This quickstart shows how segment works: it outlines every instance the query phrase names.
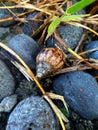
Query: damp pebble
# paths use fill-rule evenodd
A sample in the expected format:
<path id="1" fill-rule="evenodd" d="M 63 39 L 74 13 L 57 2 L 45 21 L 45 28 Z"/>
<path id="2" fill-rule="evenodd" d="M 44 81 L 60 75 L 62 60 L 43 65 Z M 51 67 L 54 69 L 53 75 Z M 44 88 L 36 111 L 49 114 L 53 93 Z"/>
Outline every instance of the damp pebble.
<path id="1" fill-rule="evenodd" d="M 0 9 L 0 20 L 9 18 L 10 17 L 16 17 L 7 9 Z M 13 19 L 14 20 L 3 21 L 5 22 L 0 22 L 0 27 L 7 27 L 12 25 L 15 24 L 15 20 Z M 15 14 L 19 13 L 23 10 L 21 9 L 14 9 L 16 8 L 10 10 Z M 15 4 L 10 3 L 6 6 L 13 6 Z M 4 6 L 1 2 L 0 5 L 1 7 Z"/>
<path id="2" fill-rule="evenodd" d="M 84 48 L 85 52 L 86 51 L 94 49 L 97 49 L 97 50 L 90 52 L 89 52 L 85 55 L 89 58 L 93 58 L 98 60 L 98 44 L 98 40 L 94 40 L 96 41 L 92 41 L 85 45 Z"/>
<path id="3" fill-rule="evenodd" d="M 40 48 L 36 42 L 35 40 L 34 40 L 30 37 L 24 34 L 19 34 L 15 35 L 13 38 L 11 38 L 7 45 L 17 53 L 32 69 L 35 69 L 36 65 L 36 56 L 40 50 Z"/>
<path id="4" fill-rule="evenodd" d="M 54 91 L 58 94 L 59 94 L 63 95 L 68 104 L 69 104 L 70 108 L 71 108 L 82 117 L 86 119 L 91 120 L 97 118 L 98 118 L 98 85 L 94 77 L 89 74 L 82 71 L 73 71 L 75 72 L 71 72 L 60 75 L 55 78 L 53 82 Z"/>
<path id="5" fill-rule="evenodd" d="M 52 110 L 48 104 L 43 98 L 36 96 L 32 96 L 28 98 L 21 101 L 15 108 L 10 115 L 8 120 L 6 130 L 30 130 L 28 129 L 33 130 L 60 130 L 59 125 L 57 119 Z"/>
<path id="6" fill-rule="evenodd" d="M 11 33 L 11 29 L 7 27 L 6 28 L 2 27 L 0 27 L 0 41 L 4 43 L 7 43 L 14 35 L 15 34 Z"/>
<path id="7" fill-rule="evenodd" d="M 1 60 L 0 61 L 0 100 L 1 100 L 7 96 L 9 96 L 13 94 L 14 92 L 15 86 L 15 82 L 13 77 L 11 73 L 5 63 Z"/>
<path id="8" fill-rule="evenodd" d="M 66 25 L 59 25 L 58 30 L 58 32 L 61 38 L 65 43 L 65 44 L 73 50 L 75 49 L 82 35 L 83 31 L 83 29 L 81 27 L 75 26 L 68 24 L 64 24 Z M 67 52 L 64 48 L 64 46 L 63 48 L 61 44 L 60 46 L 60 44 L 55 38 L 51 37 L 50 36 L 46 42 L 46 46 L 49 47 L 51 47 L 58 46 L 63 49 L 65 53 Z M 85 14 L 85 11 L 83 10 L 81 10 L 75 13 L 75 14 L 79 15 L 80 14 Z M 72 0 L 73 4 L 77 2 L 77 0 L 73 0 L 73 2 Z M 66 10 L 66 6 L 65 5 L 64 10 Z"/>
<path id="9" fill-rule="evenodd" d="M 42 24 L 41 19 L 43 19 L 43 18 L 40 14 L 40 16 L 37 15 L 39 15 L 38 12 L 32 12 L 34 13 L 29 13 L 31 14 L 27 15 L 27 17 L 26 17 L 28 21 L 23 24 L 22 26 L 22 30 L 24 34 L 31 36 L 40 26 Z M 35 19 L 33 18 L 38 19 L 41 21 L 39 21 L 33 20 Z M 36 18 L 37 16 L 39 17 L 37 18 Z"/>
<path id="10" fill-rule="evenodd" d="M 0 106 L 0 112 L 10 112 L 17 102 L 17 95 L 13 95 L 6 97 L 1 101 Z"/>

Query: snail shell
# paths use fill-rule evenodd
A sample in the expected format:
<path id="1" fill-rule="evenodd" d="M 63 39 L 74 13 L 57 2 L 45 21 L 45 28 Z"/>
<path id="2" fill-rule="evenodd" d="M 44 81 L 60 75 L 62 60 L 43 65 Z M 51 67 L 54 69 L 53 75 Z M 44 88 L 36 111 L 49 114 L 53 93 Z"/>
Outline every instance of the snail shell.
<path id="1" fill-rule="evenodd" d="M 57 48 L 45 48 L 43 49 L 42 49 L 40 53 L 37 55 L 36 62 L 37 66 L 36 71 L 36 76 L 39 78 L 41 78 L 50 74 L 52 74 L 52 73 L 57 71 L 63 67 L 65 62 L 65 56 L 61 49 Z"/>

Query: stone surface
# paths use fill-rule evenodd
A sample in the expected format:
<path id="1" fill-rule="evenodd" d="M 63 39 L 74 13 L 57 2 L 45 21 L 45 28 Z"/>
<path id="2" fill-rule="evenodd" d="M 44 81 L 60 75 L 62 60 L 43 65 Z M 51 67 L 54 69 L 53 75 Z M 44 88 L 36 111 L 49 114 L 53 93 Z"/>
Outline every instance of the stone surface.
<path id="1" fill-rule="evenodd" d="M 65 100 L 66 100 L 71 108 L 77 113 L 81 116 L 86 119 L 92 120 L 93 119 L 98 118 L 98 85 L 96 81 L 90 74 L 80 71 L 76 71 L 72 72 L 66 73 L 56 77 L 53 82 L 54 90 L 55 92 L 59 94 L 64 95 Z"/>
<path id="2" fill-rule="evenodd" d="M 94 40 L 96 41 L 92 41 L 87 44 L 84 46 L 84 50 L 86 51 L 98 48 L 98 40 Z M 98 49 L 95 51 L 87 53 L 87 56 L 86 54 L 87 58 L 93 58 L 98 60 Z"/>
<path id="3" fill-rule="evenodd" d="M 67 46 L 71 48 L 71 49 L 75 49 L 75 48 L 77 45 L 82 35 L 83 31 L 83 29 L 79 27 L 68 24 L 64 24 L 66 25 L 60 25 L 58 28 L 58 32 L 63 41 L 67 44 Z M 48 47 L 52 47 L 56 45 L 55 44 L 64 50 L 65 54 L 67 51 L 65 51 L 65 50 L 55 38 L 50 37 L 46 42 L 46 46 Z M 83 10 L 81 10 L 77 12 L 74 14 L 79 14 L 77 15 L 81 14 L 85 14 L 85 11 Z M 73 3 L 76 3 L 77 1 L 78 0 L 73 0 Z M 64 10 L 66 10 L 66 6 L 64 6 Z"/>
<path id="4" fill-rule="evenodd" d="M 33 18 L 36 17 L 38 14 L 38 12 L 34 12 L 32 13 L 28 15 L 27 14 L 27 19 L 28 21 L 23 24 L 22 27 L 23 33 L 30 36 L 39 28 L 42 23 L 40 20 L 39 22 L 31 19 L 35 19 Z M 36 18 L 41 20 L 42 18 L 43 20 L 42 16 L 38 16 L 38 18 Z"/>
<path id="5" fill-rule="evenodd" d="M 13 32 L 12 34 L 10 28 L 6 27 L 7 28 L 1 27 L 0 28 L 0 41 L 6 43 L 14 36 Z"/>
<path id="6" fill-rule="evenodd" d="M 96 41 L 92 41 L 86 44 L 85 43 L 84 50 L 85 51 L 92 50 L 93 49 L 97 49 L 96 51 L 89 52 L 86 54 L 86 58 L 92 58 L 98 60 L 98 45 L 98 40 L 94 40 Z M 97 76 L 98 74 L 98 70 L 93 69 L 88 71 L 88 72 L 94 76 Z"/>
<path id="7" fill-rule="evenodd" d="M 36 65 L 36 56 L 40 50 L 40 49 L 37 43 L 35 42 L 37 41 L 35 41 L 30 37 L 24 34 L 18 34 L 11 39 L 10 40 L 7 45 L 17 53 L 32 69 L 35 69 Z"/>
<path id="8" fill-rule="evenodd" d="M 6 97 L 1 101 L 0 106 L 0 112 L 10 112 L 17 102 L 17 95 L 13 95 Z"/>
<path id="9" fill-rule="evenodd" d="M 1 100 L 7 96 L 12 95 L 14 92 L 15 86 L 15 82 L 13 77 L 5 63 L 1 60 L 0 61 L 0 100 Z"/>
<path id="10" fill-rule="evenodd" d="M 11 17 L 14 17 L 12 13 L 11 13 L 6 9 L 0 9 L 0 20 L 3 19 Z M 0 27 L 5 27 L 10 26 L 16 23 L 15 22 L 14 20 L 8 20 L 10 21 L 0 22 Z M 11 9 L 12 12 L 16 14 L 21 12 L 23 10 L 21 9 Z M 7 6 L 11 6 L 15 4 L 10 3 L 8 4 L 7 5 Z M 4 6 L 1 2 L 0 5 L 0 6 Z"/>
<path id="11" fill-rule="evenodd" d="M 30 130 L 28 129 L 33 130 L 59 130 L 59 127 L 58 122 L 55 116 L 54 115 L 54 114 L 47 102 L 42 98 L 37 96 L 33 97 L 33 96 L 26 99 L 21 101 L 12 112 L 9 117 L 7 125 L 6 130 Z"/>

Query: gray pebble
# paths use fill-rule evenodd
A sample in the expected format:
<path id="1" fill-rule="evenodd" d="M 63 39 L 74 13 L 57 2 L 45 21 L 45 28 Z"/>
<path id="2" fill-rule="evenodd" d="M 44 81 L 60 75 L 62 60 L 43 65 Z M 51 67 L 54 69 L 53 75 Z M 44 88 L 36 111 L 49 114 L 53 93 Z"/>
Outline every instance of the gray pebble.
<path id="1" fill-rule="evenodd" d="M 37 41 L 35 41 L 30 37 L 24 34 L 18 34 L 11 39 L 10 40 L 7 45 L 17 53 L 32 69 L 35 69 L 36 65 L 36 56 L 40 50 L 40 49 L 37 43 L 35 42 Z"/>
<path id="2" fill-rule="evenodd" d="M 1 27 L 0 28 L 0 41 L 6 43 L 15 35 L 12 33 L 11 32 L 10 28 L 5 27 L 7 28 Z"/>
<path id="3" fill-rule="evenodd" d="M 32 20 L 37 14 L 38 16 L 38 12 L 32 12 L 34 13 L 29 13 L 31 14 L 27 15 L 27 19 L 29 19 L 27 22 L 22 25 L 22 29 L 23 33 L 30 36 L 39 28 L 42 23 L 43 22 L 38 21 L 40 22 L 33 20 Z M 39 20 L 43 19 L 42 16 L 39 16 L 38 19 L 41 19 Z"/>
<path id="4" fill-rule="evenodd" d="M 59 130 L 59 127 L 57 119 L 54 115 L 54 114 L 47 102 L 42 98 L 37 96 L 31 97 L 30 97 L 26 99 L 21 101 L 12 112 L 9 117 L 7 125 L 6 130 L 30 130 L 28 129 L 33 130 Z"/>
<path id="5" fill-rule="evenodd" d="M 77 45 L 82 35 L 83 31 L 83 29 L 81 27 L 75 26 L 68 24 L 64 25 L 60 25 L 58 28 L 58 32 L 63 41 L 67 44 L 67 46 L 71 48 L 72 50 L 75 49 L 75 48 Z M 61 45 L 60 44 L 55 38 L 50 37 L 46 42 L 46 46 L 48 47 L 52 47 L 56 45 L 55 44 L 64 50 L 65 54 L 67 51 L 65 51 L 64 47 Z M 77 15 L 82 14 L 83 14 L 86 12 L 83 10 L 81 10 L 77 12 L 74 14 L 79 14 Z M 78 0 L 73 0 L 73 3 L 76 3 L 77 1 Z M 66 11 L 66 7 L 65 5 L 65 9 Z"/>
<path id="6" fill-rule="evenodd" d="M 3 19 L 11 17 L 14 17 L 13 14 L 6 9 L 0 9 L 0 20 Z M 9 20 L 11 21 L 0 22 L 0 27 L 5 27 L 10 26 L 14 24 L 15 24 L 15 20 Z M 11 9 L 12 12 L 16 14 L 21 12 L 23 10 L 21 9 Z M 15 4 L 10 3 L 7 5 L 11 6 Z M 4 6 L 1 2 L 0 5 L 0 6 Z"/>
<path id="7" fill-rule="evenodd" d="M 92 58 L 98 60 L 98 44 L 98 40 L 94 40 L 96 41 L 90 41 L 89 43 L 85 44 L 84 49 L 84 51 L 92 50 L 93 49 L 97 49 L 96 51 L 88 52 L 86 55 L 87 58 Z M 98 74 L 98 70 L 92 69 L 94 70 L 89 70 L 92 75 L 97 76 Z"/>
<path id="8" fill-rule="evenodd" d="M 7 96 L 8 96 L 14 93 L 14 88 L 15 90 L 14 86 L 15 88 L 15 82 L 13 77 L 6 65 L 1 59 L 0 61 L 0 100 L 1 100 Z"/>
<path id="9" fill-rule="evenodd" d="M 17 102 L 17 95 L 13 95 L 6 97 L 1 101 L 0 106 L 0 112 L 10 112 Z"/>
<path id="10" fill-rule="evenodd" d="M 86 51 L 98 48 L 98 40 L 94 40 L 96 41 L 92 41 L 87 44 L 84 46 L 84 50 Z M 93 58 L 97 60 L 98 60 L 98 50 L 94 51 L 93 51 L 86 54 L 87 58 Z"/>
<path id="11" fill-rule="evenodd" d="M 72 72 L 66 73 L 56 77 L 53 82 L 54 90 L 57 93 L 63 95 L 65 99 L 68 103 L 71 108 L 77 113 L 81 116 L 86 119 L 92 120 L 93 119 L 98 118 L 98 85 L 96 81 L 90 74 L 80 71 L 76 71 Z"/>
<path id="12" fill-rule="evenodd" d="M 61 25 L 58 27 L 58 31 L 62 39 L 67 45 L 69 47 L 72 49 L 76 49 L 75 48 L 77 45 L 82 35 L 83 31 L 83 29 L 78 27 L 76 27 L 72 25 Z M 65 53 L 66 51 L 64 49 L 56 39 L 53 39 L 49 38 L 46 43 L 47 48 L 48 47 L 52 47 L 56 45 L 55 44 L 64 50 Z"/>

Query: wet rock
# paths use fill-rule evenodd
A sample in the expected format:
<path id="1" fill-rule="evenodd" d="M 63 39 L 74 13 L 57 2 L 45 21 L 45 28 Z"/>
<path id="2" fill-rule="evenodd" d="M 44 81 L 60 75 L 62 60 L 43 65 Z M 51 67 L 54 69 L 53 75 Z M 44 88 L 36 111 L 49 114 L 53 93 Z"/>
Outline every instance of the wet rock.
<path id="1" fill-rule="evenodd" d="M 92 41 L 87 44 L 84 46 L 84 50 L 86 51 L 98 48 L 98 44 L 98 40 L 94 40 L 96 41 Z M 93 58 L 98 60 L 98 49 L 97 50 L 87 53 L 87 57 L 89 58 Z"/>
<path id="2" fill-rule="evenodd" d="M 71 49 L 75 49 L 75 48 L 77 45 L 82 35 L 83 31 L 83 29 L 79 27 L 68 24 L 64 25 L 60 25 L 58 28 L 58 32 L 63 41 L 67 44 L 67 46 L 71 48 Z M 52 47 L 56 45 L 63 49 L 66 54 L 67 50 L 66 52 L 65 50 L 55 38 L 50 37 L 46 42 L 46 46 L 48 47 Z M 83 14 L 86 12 L 83 10 L 81 10 L 77 12 L 74 14 L 79 14 L 77 15 L 82 14 Z M 73 0 L 73 3 L 76 3 L 77 1 L 78 0 Z M 66 6 L 65 5 L 64 10 L 66 10 Z"/>
<path id="3" fill-rule="evenodd" d="M 10 117 L 9 117 L 7 125 L 6 130 L 29 130 L 27 129 L 34 130 L 59 130 L 59 127 L 58 122 L 55 116 L 54 115 L 54 114 L 47 102 L 42 98 L 37 96 L 31 97 L 30 97 L 26 99 L 21 101 L 16 107 L 10 115 Z"/>
<path id="4" fill-rule="evenodd" d="M 36 56 L 40 50 L 40 49 L 37 43 L 30 37 L 24 34 L 18 34 L 11 39 L 10 40 L 7 45 L 17 53 L 32 69 L 35 69 L 36 63 Z"/>
<path id="5" fill-rule="evenodd" d="M 75 49 L 75 48 L 77 45 L 82 35 L 83 31 L 83 29 L 81 28 L 70 25 L 60 25 L 58 29 L 58 31 L 62 39 L 71 49 Z M 46 42 L 46 46 L 48 47 L 52 47 L 56 45 L 60 46 L 60 49 L 61 47 L 64 51 L 65 52 L 66 52 L 60 44 L 55 38 L 51 39 L 53 38 L 49 38 Z"/>
<path id="6" fill-rule="evenodd" d="M 0 20 L 3 19 L 11 17 L 14 17 L 13 14 L 6 9 L 0 9 Z M 10 26 L 16 23 L 15 22 L 14 20 L 9 20 L 11 21 L 0 22 L 0 27 L 5 27 Z M 21 12 L 23 10 L 21 9 L 17 9 L 13 8 L 15 9 L 11 9 L 12 12 L 16 14 Z M 13 6 L 15 4 L 10 3 L 6 6 Z M 4 6 L 1 2 L 0 5 L 0 6 Z"/>
<path id="7" fill-rule="evenodd" d="M 87 119 L 91 120 L 95 118 L 98 118 L 98 85 L 96 81 L 90 74 L 80 71 L 76 71 L 72 72 L 66 73 L 56 77 L 53 82 L 54 90 L 57 93 L 63 95 L 65 99 L 68 103 L 70 107 L 71 108 L 77 113 L 84 118 Z"/>
<path id="8" fill-rule="evenodd" d="M 17 95 L 13 95 L 6 97 L 1 101 L 0 106 L 0 112 L 10 112 L 17 102 Z"/>
<path id="9" fill-rule="evenodd" d="M 22 25 L 22 29 L 23 33 L 30 36 L 39 28 L 42 23 L 41 20 L 44 18 L 42 16 L 37 13 L 39 12 L 34 12 L 32 13 L 28 15 L 27 14 L 27 18 L 28 22 L 27 22 Z M 40 19 L 40 21 L 32 20 L 33 19 L 38 16 L 37 20 L 38 19 Z"/>
<path id="10" fill-rule="evenodd" d="M 13 77 L 5 63 L 1 60 L 0 61 L 0 100 L 1 100 L 7 96 L 12 95 L 14 92 L 15 86 L 15 82 Z"/>
<path id="11" fill-rule="evenodd" d="M 0 28 L 0 41 L 6 43 L 15 35 L 12 33 L 11 32 L 10 28 L 5 27 L 7 28 L 1 27 Z"/>
<path id="12" fill-rule="evenodd" d="M 94 40 L 96 41 L 92 41 L 85 45 L 84 47 L 84 51 L 92 50 L 93 49 L 97 49 L 97 50 L 90 52 L 89 51 L 86 55 L 87 58 L 92 58 L 98 60 L 98 40 Z M 98 74 L 98 70 L 93 69 L 88 71 L 88 72 L 94 76 L 97 76 Z"/>

